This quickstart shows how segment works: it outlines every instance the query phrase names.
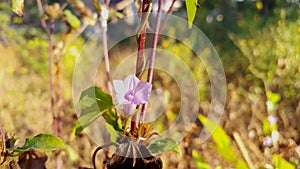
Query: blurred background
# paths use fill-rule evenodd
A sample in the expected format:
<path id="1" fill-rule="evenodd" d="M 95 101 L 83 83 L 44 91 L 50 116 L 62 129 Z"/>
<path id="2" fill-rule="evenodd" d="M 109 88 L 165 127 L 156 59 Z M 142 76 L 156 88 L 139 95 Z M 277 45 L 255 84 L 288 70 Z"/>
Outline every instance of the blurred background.
<path id="1" fill-rule="evenodd" d="M 199 0 L 197 12 L 194 25 L 203 31 L 210 40 L 220 56 L 225 70 L 227 85 L 227 100 L 224 114 L 220 124 L 231 139 L 234 131 L 239 133 L 256 168 L 263 167 L 273 162 L 271 154 L 276 153 L 299 168 L 300 150 L 300 50 L 300 0 Z M 11 11 L 9 2 L 1 0 L 0 6 L 0 122 L 4 130 L 20 138 L 20 145 L 24 142 L 23 138 L 40 133 L 52 133 L 52 118 L 50 108 L 50 101 L 48 67 L 48 37 L 41 27 L 36 1 L 32 0 L 25 0 L 24 17 L 20 17 Z M 61 83 L 63 103 L 63 133 L 62 138 L 73 151 L 63 155 L 64 163 L 64 168 L 77 168 L 81 166 L 90 166 L 91 153 L 97 145 L 83 134 L 75 138 L 71 136 L 76 117 L 73 106 L 72 93 L 72 74 L 76 60 L 80 55 L 81 49 L 96 26 L 88 26 L 81 34 L 65 46 L 61 54 Z M 201 159 L 212 167 L 234 168 L 234 165 L 224 159 L 215 149 L 212 140 L 202 144 L 198 143 L 198 133 L 202 126 L 196 122 L 192 130 L 180 145 L 182 152 L 181 156 L 172 152 L 162 155 L 166 168 L 197 168 L 193 154 L 197 153 Z M 179 56 L 194 70 L 194 75 L 202 81 L 198 84 L 201 101 L 200 113 L 208 112 L 210 103 L 210 82 L 202 62 L 195 61 L 194 53 L 182 43 L 175 40 L 162 37 L 159 42 L 159 47 L 170 51 Z M 172 123 L 180 106 L 176 93 L 177 87 L 172 78 L 157 71 L 154 77 L 155 86 L 161 86 L 166 90 L 162 92 L 170 98 L 164 114 L 156 125 L 158 130 Z M 278 131 L 280 135 L 277 146 L 264 146 L 264 138 L 269 134 L 264 131 L 264 120 L 270 115 L 278 117 Z M 54 35 L 55 49 L 59 48 L 59 43 L 68 32 L 75 34 L 78 27 L 67 25 L 62 21 L 56 21 Z M 135 38 L 130 38 L 121 42 L 110 51 L 112 66 L 125 54 L 135 50 L 136 46 L 124 49 L 127 42 L 134 42 Z M 78 25 L 82 25 L 87 21 L 82 11 L 78 12 L 77 5 L 83 2 L 75 1 L 65 7 L 80 21 Z M 183 18 L 187 17 L 184 2 L 179 0 L 173 14 Z M 94 17 L 95 10 L 88 1 L 83 3 L 89 9 L 89 16 Z M 118 9 L 119 2 L 112 1 L 111 6 L 121 13 L 129 12 L 122 8 Z M 47 163 L 48 168 L 52 168 L 55 163 L 52 159 L 54 155 L 49 154 L 50 158 Z M 99 86 L 105 88 L 105 78 L 100 77 L 97 82 Z M 174 25 L 173 34 L 182 29 L 179 25 Z M 62 4 L 66 1 L 56 1 L 48 0 L 49 5 L 56 3 Z M 233 147 L 238 150 L 237 145 L 233 142 Z M 54 66 L 53 73 L 58 70 Z M 65 22 L 76 22 L 69 20 Z M 241 157 L 241 153 L 236 153 Z"/>

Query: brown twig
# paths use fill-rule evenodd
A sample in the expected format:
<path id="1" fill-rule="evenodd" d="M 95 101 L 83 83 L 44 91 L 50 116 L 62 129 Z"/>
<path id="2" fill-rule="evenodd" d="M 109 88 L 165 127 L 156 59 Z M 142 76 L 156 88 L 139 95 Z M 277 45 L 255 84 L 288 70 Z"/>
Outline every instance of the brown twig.
<path id="1" fill-rule="evenodd" d="M 242 154 L 246 162 L 250 169 L 255 169 L 253 162 L 252 162 L 248 152 L 240 136 L 237 132 L 233 132 L 233 136 L 238 146 L 241 151 Z"/>

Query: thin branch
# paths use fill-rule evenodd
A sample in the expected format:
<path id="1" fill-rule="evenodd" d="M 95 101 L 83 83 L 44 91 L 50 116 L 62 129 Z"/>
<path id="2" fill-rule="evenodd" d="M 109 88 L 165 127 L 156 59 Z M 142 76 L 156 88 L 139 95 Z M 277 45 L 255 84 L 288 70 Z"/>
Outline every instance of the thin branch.
<path id="1" fill-rule="evenodd" d="M 54 134 L 57 135 L 57 118 L 55 112 L 55 95 L 54 91 L 53 76 L 53 37 L 55 24 L 55 20 L 54 18 L 50 18 L 50 22 L 49 37 L 49 61 L 48 59 L 49 65 L 49 78 L 50 88 L 51 106 L 51 110 L 53 121 L 52 127 L 53 131 Z"/>
<path id="2" fill-rule="evenodd" d="M 154 67 L 156 52 L 159 35 L 160 25 L 161 16 L 162 0 L 160 0 L 159 3 L 157 16 L 155 26 L 155 31 L 153 39 L 151 51 L 149 59 L 149 64 L 148 71 L 147 82 L 152 83 Z M 146 113 L 147 103 L 142 105 L 141 116 L 141 122 L 144 122 L 144 120 Z"/>
<path id="3" fill-rule="evenodd" d="M 243 156 L 246 161 L 246 162 L 250 169 L 255 169 L 254 164 L 252 162 L 248 152 L 240 136 L 237 132 L 233 132 L 233 136 L 239 148 L 240 149 Z"/>
<path id="4" fill-rule="evenodd" d="M 111 0 L 106 0 L 106 4 L 109 8 L 110 1 Z"/>
<path id="5" fill-rule="evenodd" d="M 45 18 L 44 20 L 41 16 L 40 18 L 41 26 L 42 28 L 49 37 L 49 29 L 48 31 L 46 23 Z M 44 11 L 43 13 L 43 8 L 41 2 L 41 0 L 36 0 L 37 5 L 40 17 L 42 14 L 43 16 Z"/>
<path id="6" fill-rule="evenodd" d="M 0 123 L 0 135 L 3 142 L 3 150 L 6 150 L 5 138 L 5 134 L 1 125 Z M 1 152 L 0 155 L 1 157 Z M 1 164 L 1 163 L 0 162 L 0 164 Z"/>
<path id="7" fill-rule="evenodd" d="M 61 83 L 61 52 L 58 52 L 55 56 L 56 75 L 56 97 L 57 115 L 57 136 L 62 137 L 62 132 L 63 124 L 62 120 L 63 114 L 62 104 L 63 104 L 62 94 Z"/>
<path id="8" fill-rule="evenodd" d="M 165 27 L 168 17 L 171 13 L 174 5 L 176 1 L 177 0 L 173 0 L 172 3 L 169 8 L 165 16 L 163 21 L 159 32 L 159 37 L 161 35 L 163 30 Z"/>
<path id="9" fill-rule="evenodd" d="M 107 40 L 107 27 L 103 27 L 101 33 L 102 31 L 102 37 L 104 57 L 105 68 L 107 80 L 107 87 L 110 95 L 112 95 L 113 91 L 112 93 L 112 85 L 110 75 L 110 70 L 109 57 L 108 53 Z"/>

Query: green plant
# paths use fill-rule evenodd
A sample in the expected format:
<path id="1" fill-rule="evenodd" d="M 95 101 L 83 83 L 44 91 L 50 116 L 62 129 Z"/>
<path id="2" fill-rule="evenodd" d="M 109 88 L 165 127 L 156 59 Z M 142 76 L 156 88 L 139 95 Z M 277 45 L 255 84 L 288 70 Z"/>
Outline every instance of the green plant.
<path id="1" fill-rule="evenodd" d="M 216 146 L 216 149 L 220 155 L 235 166 L 238 169 L 248 169 L 248 167 L 244 161 L 239 159 L 234 149 L 231 144 L 229 137 L 223 129 L 219 126 L 216 123 L 200 114 L 199 113 L 198 117 L 201 122 L 208 131 L 211 134 Z"/>

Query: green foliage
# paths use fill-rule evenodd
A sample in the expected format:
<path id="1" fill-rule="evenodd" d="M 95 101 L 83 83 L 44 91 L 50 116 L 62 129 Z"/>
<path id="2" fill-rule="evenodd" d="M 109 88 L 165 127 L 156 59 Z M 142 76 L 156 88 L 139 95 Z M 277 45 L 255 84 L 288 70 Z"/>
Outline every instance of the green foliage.
<path id="1" fill-rule="evenodd" d="M 198 0 L 186 0 L 186 6 L 188 18 L 189 28 L 191 28 L 196 15 L 197 7 Z"/>
<path id="2" fill-rule="evenodd" d="M 75 125 L 74 130 L 75 134 L 78 134 L 86 127 L 102 115 L 103 113 L 108 111 L 114 107 L 111 95 L 107 94 L 98 88 L 93 86 L 83 91 L 80 97 L 80 100 L 78 104 L 81 109 L 81 113 Z"/>
<path id="3" fill-rule="evenodd" d="M 280 94 L 271 92 L 269 92 L 271 91 L 267 92 L 267 96 L 268 100 L 272 102 L 273 105 L 274 103 L 274 105 L 278 103 L 279 102 L 281 98 Z"/>
<path id="4" fill-rule="evenodd" d="M 192 156 L 196 165 L 197 169 L 211 169 L 211 167 L 206 163 L 205 163 L 197 152 L 198 151 L 194 150 L 192 152 Z"/>
<path id="5" fill-rule="evenodd" d="M 69 25 L 70 25 L 72 29 L 76 29 L 80 27 L 80 20 L 73 14 L 72 13 L 70 10 L 64 10 L 63 14 L 66 16 L 66 20 Z"/>
<path id="6" fill-rule="evenodd" d="M 294 166 L 290 163 L 284 159 L 280 157 L 278 156 L 280 155 L 274 154 L 272 155 L 274 163 L 274 167 L 277 169 L 295 169 L 295 166 Z"/>
<path id="7" fill-rule="evenodd" d="M 116 127 L 106 122 L 105 124 L 106 128 L 108 131 L 110 135 L 110 140 L 115 143 L 116 143 L 119 136 L 120 136 L 120 132 L 114 128 Z"/>
<path id="8" fill-rule="evenodd" d="M 56 19 L 60 17 L 61 15 L 61 7 L 59 3 L 55 3 L 51 5 L 48 5 L 46 8 L 46 14 L 51 18 Z"/>
<path id="9" fill-rule="evenodd" d="M 109 109 L 109 110 L 103 113 L 102 115 L 105 120 L 107 124 L 106 126 L 110 125 L 111 126 L 112 126 L 115 131 L 116 131 L 122 132 L 123 131 L 122 126 L 122 122 L 117 113 L 115 109 Z"/>
<path id="10" fill-rule="evenodd" d="M 259 31 L 250 31 L 248 36 L 244 38 L 238 38 L 234 35 L 231 35 L 231 38 L 249 60 L 250 64 L 248 68 L 253 74 L 264 81 L 266 89 L 266 91 L 272 91 L 281 95 L 282 97 L 287 98 L 295 97 L 300 98 L 300 54 L 299 56 L 300 36 L 298 26 L 300 22 L 299 17 L 297 22 L 288 22 L 283 18 L 278 21 L 277 25 L 268 26 Z M 268 98 L 277 103 L 280 99 L 280 96 L 269 94 Z M 283 14 L 286 11 L 282 11 Z"/>
<path id="11" fill-rule="evenodd" d="M 17 14 L 22 17 L 23 17 L 24 0 L 11 0 L 12 5 L 11 9 Z"/>
<path id="12" fill-rule="evenodd" d="M 216 148 L 220 155 L 231 163 L 235 165 L 237 169 L 248 169 L 247 165 L 244 162 L 244 161 L 238 159 L 238 157 L 235 152 L 233 147 L 231 145 L 229 137 L 223 129 L 211 120 L 207 118 L 200 114 L 199 113 L 198 117 L 201 122 L 211 135 L 216 145 Z"/>
<path id="13" fill-rule="evenodd" d="M 24 145 L 22 147 L 18 147 L 14 149 L 14 151 L 19 152 L 23 152 L 33 149 L 31 150 L 45 151 L 43 152 L 50 151 L 60 148 L 65 148 L 65 144 L 64 143 L 61 139 L 54 135 L 50 134 L 40 134 L 35 136 L 27 138 Z"/>
<path id="14" fill-rule="evenodd" d="M 150 152 L 153 153 L 160 153 L 168 151 L 174 151 L 180 154 L 180 149 L 177 142 L 174 140 L 170 138 L 166 138 L 164 139 L 154 140 L 150 142 L 149 148 L 148 146 Z"/>

